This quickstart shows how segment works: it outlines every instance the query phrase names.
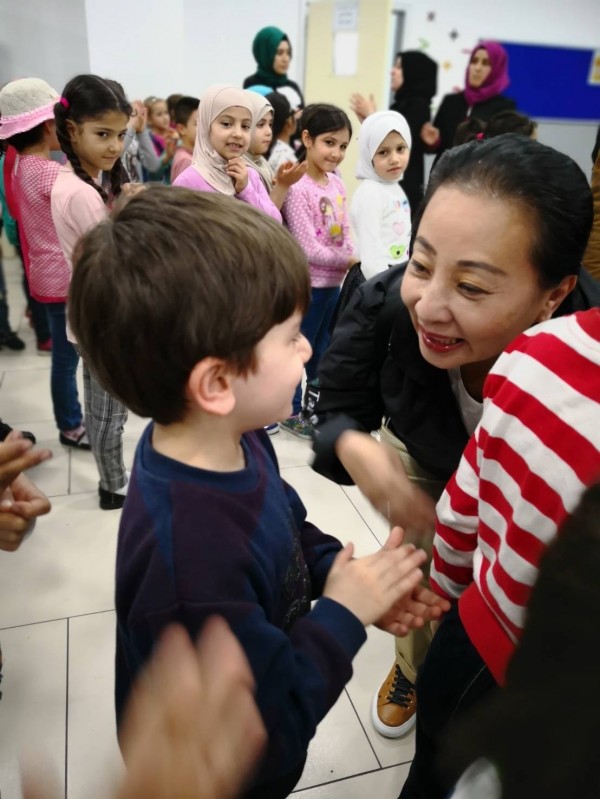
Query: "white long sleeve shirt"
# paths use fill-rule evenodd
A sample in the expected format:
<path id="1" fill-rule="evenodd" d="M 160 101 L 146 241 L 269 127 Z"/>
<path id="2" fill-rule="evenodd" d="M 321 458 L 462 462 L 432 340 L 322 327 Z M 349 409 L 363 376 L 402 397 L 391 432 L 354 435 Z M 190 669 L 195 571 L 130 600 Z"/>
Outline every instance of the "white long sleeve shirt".
<path id="1" fill-rule="evenodd" d="M 367 280 L 391 266 L 407 261 L 411 232 L 411 215 L 409 203 L 403 190 L 397 182 L 380 182 L 369 179 L 363 179 L 353 196 L 350 214 L 354 240 L 356 244 L 363 274 Z"/>

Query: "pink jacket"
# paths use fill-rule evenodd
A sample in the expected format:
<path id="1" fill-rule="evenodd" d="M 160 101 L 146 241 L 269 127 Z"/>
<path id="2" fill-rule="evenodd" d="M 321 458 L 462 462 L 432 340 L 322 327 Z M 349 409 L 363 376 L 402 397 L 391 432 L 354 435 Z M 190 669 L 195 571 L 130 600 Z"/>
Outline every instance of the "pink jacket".
<path id="1" fill-rule="evenodd" d="M 234 196 L 238 199 L 242 200 L 268 215 L 277 221 L 282 222 L 281 214 L 270 198 L 258 173 L 254 169 L 248 168 L 248 183 L 245 189 Z M 179 175 L 174 182 L 174 186 L 192 189 L 198 191 L 217 192 L 198 172 L 194 167 L 190 166 Z"/>

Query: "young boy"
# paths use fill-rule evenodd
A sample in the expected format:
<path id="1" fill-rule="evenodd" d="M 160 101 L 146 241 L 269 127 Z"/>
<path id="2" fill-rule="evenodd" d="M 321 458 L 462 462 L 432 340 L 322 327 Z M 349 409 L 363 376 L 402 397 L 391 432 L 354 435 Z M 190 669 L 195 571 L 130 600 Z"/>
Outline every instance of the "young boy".
<path id="1" fill-rule="evenodd" d="M 180 138 L 180 145 L 175 152 L 171 168 L 171 184 L 178 175 L 191 165 L 196 138 L 198 110 L 200 102 L 198 98 L 183 96 L 176 102 L 174 109 L 174 116 L 175 126 Z"/>
<path id="2" fill-rule="evenodd" d="M 401 545 L 397 529 L 379 553 L 353 561 L 352 550 L 310 525 L 298 494 L 280 478 L 275 454 L 262 427 L 289 415 L 292 397 L 311 349 L 300 332 L 300 319 L 309 302 L 310 287 L 305 255 L 283 227 L 249 205 L 224 196 L 171 188 L 153 187 L 135 196 L 116 216 L 89 233 L 81 243 L 70 296 L 70 320 L 81 349 L 105 387 L 136 413 L 153 419 L 139 443 L 119 535 L 116 574 L 117 641 L 116 702 L 119 717 L 136 672 L 148 658 L 161 630 L 173 620 L 183 623 L 193 638 L 210 615 L 224 615 L 245 651 L 257 684 L 257 702 L 269 735 L 269 745 L 253 787 L 245 796 L 278 799 L 289 794 L 301 775 L 309 740 L 351 676 L 351 661 L 365 639 L 365 626 L 376 621 L 385 629 L 407 632 L 409 626 L 440 615 L 449 605 L 418 585 L 425 554 Z"/>

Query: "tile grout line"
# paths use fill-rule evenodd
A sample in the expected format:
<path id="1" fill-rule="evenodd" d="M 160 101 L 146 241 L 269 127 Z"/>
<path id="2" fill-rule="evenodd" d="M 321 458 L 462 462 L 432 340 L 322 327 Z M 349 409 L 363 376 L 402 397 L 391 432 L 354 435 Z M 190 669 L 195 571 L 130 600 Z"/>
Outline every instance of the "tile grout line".
<path id="1" fill-rule="evenodd" d="M 66 697 L 65 720 L 65 754 L 64 797 L 67 799 L 68 785 L 68 752 L 69 726 L 69 670 L 70 654 L 69 650 L 70 638 L 70 619 L 67 617 L 67 641 L 66 664 Z"/>
<path id="2" fill-rule="evenodd" d="M 383 766 L 379 769 L 372 769 L 345 777 L 341 777 L 330 781 L 320 783 L 297 790 L 293 791 L 292 795 L 301 797 L 302 793 L 335 784 L 354 779 L 360 777 L 395 768 L 405 765 L 410 764 L 411 760 L 400 763 L 394 764 L 387 766 Z"/>
<path id="3" fill-rule="evenodd" d="M 0 632 L 32 626 L 57 622 L 60 621 L 66 621 L 70 619 L 82 618 L 87 616 L 98 615 L 106 613 L 114 613 L 116 608 L 109 608 L 104 610 L 92 611 L 87 613 L 75 614 L 65 617 L 59 617 L 50 619 L 46 619 L 15 625 L 10 625 L 4 628 L 0 628 Z"/>
<path id="4" fill-rule="evenodd" d="M 355 706 L 351 696 L 346 687 L 344 690 L 349 700 L 353 710 L 356 716 L 371 749 L 380 769 L 384 768 L 383 767 L 369 736 L 366 731 L 365 727 Z"/>
<path id="5" fill-rule="evenodd" d="M 354 502 L 351 496 L 345 492 L 343 486 L 339 485 L 340 488 L 344 494 L 365 524 L 379 546 L 384 546 L 379 540 L 377 536 L 369 523 L 362 514 L 358 506 Z"/>

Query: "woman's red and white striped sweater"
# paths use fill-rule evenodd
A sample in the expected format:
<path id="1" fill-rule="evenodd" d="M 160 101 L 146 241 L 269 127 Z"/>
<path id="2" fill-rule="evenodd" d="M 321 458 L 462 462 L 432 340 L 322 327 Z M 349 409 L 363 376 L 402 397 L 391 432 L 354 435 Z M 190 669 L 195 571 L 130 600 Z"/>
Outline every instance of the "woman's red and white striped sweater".
<path id="1" fill-rule="evenodd" d="M 574 510 L 585 488 L 600 478 L 600 309 L 594 309 L 542 323 L 516 339 L 496 362 L 485 383 L 483 416 L 437 506 L 438 523 L 435 536 L 431 581 L 433 590 L 450 599 L 459 599 L 459 615 L 471 640 L 497 681 L 502 684 L 508 662 L 522 631 L 530 592 L 537 577 L 539 560 L 564 518 Z"/>

